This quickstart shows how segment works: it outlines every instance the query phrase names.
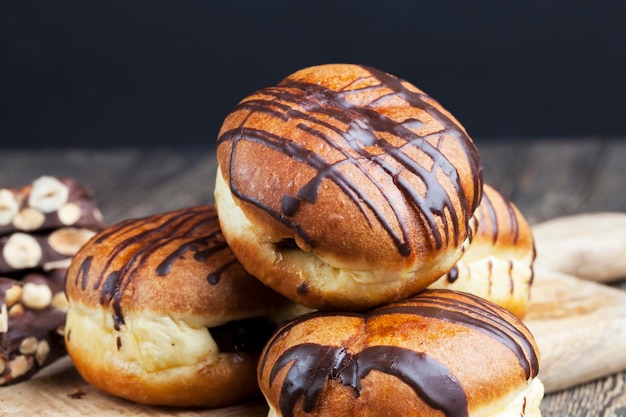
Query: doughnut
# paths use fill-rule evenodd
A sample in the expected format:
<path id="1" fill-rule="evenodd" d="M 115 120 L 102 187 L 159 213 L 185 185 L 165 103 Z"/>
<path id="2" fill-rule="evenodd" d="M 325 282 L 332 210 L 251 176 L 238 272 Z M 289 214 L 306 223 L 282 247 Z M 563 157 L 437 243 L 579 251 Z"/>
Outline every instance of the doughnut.
<path id="1" fill-rule="evenodd" d="M 510 311 L 520 319 L 524 317 L 528 309 L 531 288 L 534 275 L 533 264 L 535 257 L 535 249 L 533 235 L 529 224 L 515 205 L 495 189 L 484 183 L 483 194 L 480 205 L 474 214 L 477 224 L 476 230 L 468 250 L 451 270 L 428 288 L 445 288 L 453 290 L 469 292 L 491 301 Z"/>
<path id="2" fill-rule="evenodd" d="M 67 301 L 64 294 L 65 282 L 65 269 L 54 269 L 44 273 L 36 272 L 25 273 L 19 280 L 0 276 L 0 386 L 18 383 L 29 379 L 42 369 L 66 354 L 63 337 L 63 333 L 67 307 Z"/>
<path id="3" fill-rule="evenodd" d="M 469 223 L 482 195 L 482 166 L 477 149 L 461 124 L 436 101 L 406 81 L 374 68 L 347 64 L 330 64 L 302 69 L 288 76 L 276 86 L 263 89 L 243 99 L 225 119 L 218 135 L 216 151 L 218 166 L 214 196 L 223 233 L 233 251 L 248 271 L 272 289 L 309 308 L 361 310 L 403 298 L 422 290 L 452 268 L 469 242 L 471 233 Z"/>
<path id="4" fill-rule="evenodd" d="M 186 407 L 194 406 L 219 407 L 234 404 L 258 392 L 256 368 L 261 349 L 276 327 L 271 317 L 291 302 L 263 285 L 244 270 L 227 245 L 220 230 L 216 210 L 210 206 L 199 206 L 123 221 L 105 229 L 91 239 L 73 258 L 67 273 L 66 290 L 69 305 L 65 333 L 66 349 L 76 368 L 86 381 L 106 393 L 143 404 Z"/>
<path id="5" fill-rule="evenodd" d="M 541 415 L 539 405 L 543 396 L 543 385 L 538 377 L 539 353 L 532 335 L 520 320 L 499 306 L 471 294 L 456 291 L 428 289 L 405 300 L 362 312 L 315 312 L 304 315 L 284 324 L 268 342 L 260 360 L 258 370 L 259 385 L 269 405 L 268 417 L 332 416 L 479 417 L 536 417 Z"/>

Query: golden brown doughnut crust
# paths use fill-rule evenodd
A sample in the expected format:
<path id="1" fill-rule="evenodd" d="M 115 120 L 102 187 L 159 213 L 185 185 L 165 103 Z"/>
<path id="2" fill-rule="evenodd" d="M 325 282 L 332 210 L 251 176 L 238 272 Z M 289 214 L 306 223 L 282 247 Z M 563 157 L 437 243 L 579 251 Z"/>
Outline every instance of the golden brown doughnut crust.
<path id="1" fill-rule="evenodd" d="M 411 294 L 423 288 L 451 268 L 461 255 L 461 248 L 469 234 L 468 222 L 479 202 L 482 188 L 482 166 L 475 146 L 459 122 L 435 101 L 410 83 L 373 68 L 355 65 L 333 64 L 303 69 L 289 76 L 276 86 L 261 90 L 244 99 L 225 119 L 218 138 L 217 155 L 219 166 L 216 202 L 225 236 L 245 267 L 266 284 L 300 303 L 313 308 L 364 308 Z M 337 270 L 373 271 L 374 281 L 403 281 L 392 290 L 378 289 L 384 298 L 376 300 L 328 299 L 336 296 L 350 298 L 353 287 L 325 292 L 330 283 L 319 284 L 302 267 L 276 266 L 277 261 L 285 252 L 297 250 L 313 255 L 311 263 L 322 262 Z M 252 226 L 235 224 L 221 211 L 231 210 L 230 198 Z M 273 250 L 259 247 L 273 244 Z"/>
<path id="2" fill-rule="evenodd" d="M 384 306 L 362 314 L 348 313 L 316 312 L 297 318 L 281 327 L 267 345 L 259 363 L 259 384 L 270 406 L 270 415 L 286 417 L 313 415 L 317 417 L 336 416 L 374 416 L 393 415 L 431 417 L 446 415 L 452 417 L 500 415 L 507 405 L 530 385 L 538 371 L 539 354 L 534 339 L 522 322 L 500 307 L 473 295 L 445 290 L 427 290 L 404 301 Z M 522 399 L 517 415 L 524 406 Z"/>
<path id="3" fill-rule="evenodd" d="M 523 318 L 527 312 L 534 273 L 533 264 L 535 257 L 534 241 L 530 225 L 515 205 L 490 185 L 484 184 L 482 200 L 474 214 L 478 226 L 468 250 L 454 267 L 444 276 L 434 283 L 428 288 L 444 288 L 469 292 L 491 301 L 510 311 L 519 318 Z"/>
<path id="4" fill-rule="evenodd" d="M 467 259 L 478 259 L 495 252 L 500 258 L 519 259 L 534 258 L 534 242 L 531 229 L 526 219 L 515 205 L 492 186 L 485 184 L 483 190 L 483 196 L 475 215 L 478 222 L 478 226 L 468 252 L 463 257 Z"/>
<path id="5" fill-rule="evenodd" d="M 213 207 L 201 206 L 125 221 L 108 228 L 90 240 L 73 259 L 67 275 L 66 290 L 70 306 L 65 334 L 68 351 L 79 372 L 88 382 L 109 393 L 141 403 L 182 406 L 220 406 L 234 403 L 257 391 L 255 371 L 259 353 L 266 339 L 257 341 L 256 350 L 239 349 L 221 351 L 214 332 L 226 323 L 273 314 L 288 303 L 284 298 L 270 290 L 245 271 L 228 247 L 220 230 L 216 212 Z"/>

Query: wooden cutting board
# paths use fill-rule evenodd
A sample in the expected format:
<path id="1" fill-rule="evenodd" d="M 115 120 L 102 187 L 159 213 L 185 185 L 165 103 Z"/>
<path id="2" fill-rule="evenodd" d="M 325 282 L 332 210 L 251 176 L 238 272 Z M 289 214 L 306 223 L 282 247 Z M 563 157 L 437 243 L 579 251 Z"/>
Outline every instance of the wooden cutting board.
<path id="1" fill-rule="evenodd" d="M 548 392 L 563 389 L 626 369 L 626 292 L 614 288 L 544 269 L 539 269 L 536 274 L 531 306 L 526 323 L 535 335 L 542 354 L 540 375 Z M 103 394 L 87 384 L 77 373 L 67 357 L 47 369 L 31 380 L 18 385 L 0 388 L 0 416 L 36 415 L 41 416 L 70 416 L 102 414 L 148 416 L 260 417 L 266 415 L 267 409 L 262 400 L 252 401 L 243 405 L 213 410 L 185 410 L 142 406 Z"/>
<path id="2" fill-rule="evenodd" d="M 545 269 L 536 269 L 536 279 L 532 289 L 530 310 L 524 321 L 535 337 L 541 353 L 540 376 L 548 393 L 572 387 L 588 381 L 615 373 L 626 369 L 626 291 Z"/>

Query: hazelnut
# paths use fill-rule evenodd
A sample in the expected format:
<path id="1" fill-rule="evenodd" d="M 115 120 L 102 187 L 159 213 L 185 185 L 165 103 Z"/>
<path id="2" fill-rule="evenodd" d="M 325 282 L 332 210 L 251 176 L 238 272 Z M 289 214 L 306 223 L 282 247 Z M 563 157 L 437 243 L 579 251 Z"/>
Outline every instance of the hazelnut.
<path id="1" fill-rule="evenodd" d="M 49 213 L 58 210 L 61 206 L 67 202 L 69 195 L 69 188 L 55 177 L 47 176 L 43 176 L 33 181 L 31 190 L 28 202 L 30 207 L 34 208 L 44 213 Z"/>
<path id="2" fill-rule="evenodd" d="M 52 300 L 52 293 L 50 289 L 47 285 L 43 284 L 37 284 L 29 282 L 24 284 L 22 297 L 22 301 L 24 305 L 28 308 L 35 309 L 42 309 L 47 307 L 51 304 Z"/>
<path id="3" fill-rule="evenodd" d="M 37 340 L 34 336 L 30 336 L 22 340 L 19 347 L 19 352 L 25 355 L 27 355 L 34 354 L 37 349 L 38 344 Z"/>
<path id="4" fill-rule="evenodd" d="M 41 247 L 35 238 L 27 234 L 18 232 L 11 235 L 7 240 L 3 249 L 3 257 L 7 264 L 13 268 L 18 269 L 25 269 L 37 266 L 42 257 L 42 251 Z"/>

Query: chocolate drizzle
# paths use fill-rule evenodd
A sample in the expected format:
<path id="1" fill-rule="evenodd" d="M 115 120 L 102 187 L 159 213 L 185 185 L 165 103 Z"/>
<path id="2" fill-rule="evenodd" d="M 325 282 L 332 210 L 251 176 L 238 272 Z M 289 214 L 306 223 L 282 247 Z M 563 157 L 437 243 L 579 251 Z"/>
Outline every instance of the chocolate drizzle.
<path id="1" fill-rule="evenodd" d="M 492 228 L 492 242 L 495 244 L 499 238 L 500 231 L 498 217 L 492 200 L 487 192 L 484 192 L 481 202 L 480 208 L 483 212 L 481 217 L 485 218 L 489 218 Z M 513 235 L 512 242 L 516 244 L 519 238 L 519 225 L 517 215 L 511 202 L 498 193 L 494 194 L 501 199 L 506 209 L 508 217 L 508 230 Z"/>
<path id="2" fill-rule="evenodd" d="M 223 273 L 232 266 L 236 264 L 239 261 L 233 257 L 233 259 L 225 263 L 218 268 L 214 271 L 207 275 L 207 280 L 209 284 L 214 285 L 218 284 Z M 196 260 L 201 260 L 197 258 L 199 257 L 195 257 Z"/>
<path id="3" fill-rule="evenodd" d="M 205 262 L 212 256 L 227 248 L 219 227 L 216 211 L 211 207 L 195 207 L 161 215 L 157 215 L 141 219 L 135 219 L 124 221 L 105 230 L 95 241 L 96 246 L 112 239 L 117 243 L 109 252 L 108 259 L 92 281 L 94 290 L 100 291 L 99 302 L 103 305 L 110 303 L 113 310 L 114 327 L 117 331 L 125 323 L 121 302 L 124 293 L 148 261 L 151 255 L 165 247 L 179 245 L 157 265 L 154 271 L 156 277 L 166 278 L 176 260 L 185 259 L 187 252 L 193 253 L 192 259 L 198 262 Z M 91 272 L 93 257 L 88 255 L 81 263 L 75 281 L 76 286 L 79 282 L 84 291 Z M 207 281 L 213 285 L 218 284 L 221 274 L 235 263 L 233 254 L 232 260 L 224 262 L 222 266 L 207 276 Z M 123 266 L 119 269 L 112 269 L 113 262 L 117 265 L 120 259 L 124 259 Z"/>
<path id="4" fill-rule="evenodd" d="M 490 224 L 492 225 L 492 243 L 495 244 L 498 239 L 499 232 L 497 216 L 496 215 L 495 209 L 487 193 L 484 193 L 481 202 L 481 204 L 487 212 L 487 216 L 490 220 Z"/>
<path id="5" fill-rule="evenodd" d="M 264 89 L 254 98 L 242 101 L 233 112 L 261 113 L 274 118 L 297 121 L 294 136 L 306 135 L 318 141 L 341 157 L 337 160 L 331 161 L 307 148 L 305 144 L 279 131 L 257 129 L 248 125 L 249 116 L 244 118 L 240 125 L 221 134 L 217 143 L 233 142 L 229 175 L 231 192 L 239 199 L 258 207 L 289 228 L 302 240 L 314 248 L 316 243 L 307 230 L 293 219 L 303 203 L 316 203 L 322 182 L 329 180 L 348 196 L 369 223 L 377 221 L 388 234 L 402 256 L 409 256 L 413 250 L 403 211 L 397 208 L 391 193 L 379 179 L 382 173 L 393 182 L 431 235 L 430 246 L 439 250 L 452 239 L 457 244 L 465 238 L 466 222 L 477 206 L 482 192 L 482 169 L 477 150 L 463 129 L 450 117 L 432 104 L 433 100 L 423 93 L 408 89 L 402 80 L 368 66 L 369 77 L 378 81 L 377 85 L 358 88 L 352 83 L 339 92 L 318 85 L 303 83 L 286 78 L 279 86 Z M 245 142 L 252 142 L 282 153 L 292 160 L 314 169 L 316 173 L 293 195 L 285 194 L 280 202 L 265 201 L 244 190 L 233 180 L 240 145 Z M 402 122 L 394 121 L 380 111 L 386 100 L 400 99 L 409 107 L 422 109 L 443 126 L 440 130 L 421 137 L 413 130 L 423 122 L 412 117 Z M 444 141 L 455 141 L 466 155 L 474 188 L 464 195 L 459 172 L 443 152 Z M 369 181 L 379 195 L 383 196 L 384 204 L 365 193 L 351 176 L 344 174 L 349 167 Z M 367 91 L 380 95 L 367 105 L 354 105 L 349 96 Z M 446 177 L 459 197 L 450 197 L 446 188 L 438 179 L 439 173 Z M 413 156 L 417 149 L 433 162 L 431 167 L 422 166 Z M 461 213 L 457 212 L 453 201 L 459 201 Z M 438 222 L 444 223 L 443 236 L 438 227 Z M 388 212 L 396 218 L 389 218 Z"/>
<path id="6" fill-rule="evenodd" d="M 453 283 L 458 279 L 459 275 L 458 267 L 455 264 L 455 266 L 451 268 L 449 272 L 447 274 L 447 280 L 449 283 Z"/>
<path id="7" fill-rule="evenodd" d="M 503 344 L 515 354 L 521 367 L 524 371 L 527 379 L 536 376 L 538 371 L 538 358 L 532 345 L 523 333 L 512 323 L 496 312 L 497 307 L 487 303 L 479 297 L 467 294 L 466 297 L 473 299 L 473 303 L 462 301 L 457 298 L 450 298 L 436 294 L 447 290 L 427 291 L 424 297 L 420 297 L 419 304 L 385 306 L 370 313 L 369 318 L 385 314 L 410 314 L 435 318 L 448 322 L 460 324 L 479 331 Z"/>
<path id="8" fill-rule="evenodd" d="M 468 401 L 463 387 L 447 366 L 431 357 L 426 353 L 389 345 L 366 346 L 361 352 L 350 352 L 347 348 L 309 343 L 297 344 L 288 348 L 277 358 L 268 375 L 265 370 L 269 354 L 277 343 L 283 341 L 294 327 L 302 325 L 309 320 L 321 317 L 338 316 L 360 317 L 365 323 L 379 316 L 398 314 L 432 318 L 460 325 L 480 332 L 506 346 L 516 357 L 528 380 L 538 374 L 538 358 L 532 343 L 519 328 L 522 324 L 504 310 L 473 295 L 456 293 L 448 290 L 428 290 L 403 302 L 392 304 L 364 313 L 345 313 L 317 312 L 306 314 L 286 324 L 277 331 L 267 345 L 259 367 L 261 378 L 267 377 L 271 388 L 281 369 L 288 368 L 280 388 L 279 407 L 283 416 L 294 417 L 298 401 L 302 398 L 302 410 L 306 413 L 314 412 L 322 391 L 328 380 L 337 380 L 342 384 L 353 389 L 356 397 L 360 397 L 361 381 L 373 370 L 395 376 L 403 383 L 412 388 L 416 395 L 433 409 L 441 410 L 445 416 L 468 416 Z M 459 351 L 459 356 L 472 353 Z"/>
<path id="9" fill-rule="evenodd" d="M 75 285 L 79 285 L 78 284 L 79 279 L 81 283 L 81 289 L 86 289 L 87 282 L 88 278 L 88 274 L 93 257 L 88 255 L 82 263 L 76 276 Z"/>
<path id="10" fill-rule="evenodd" d="M 513 231 L 514 236 L 513 243 L 517 243 L 519 236 L 519 225 L 517 219 L 517 217 L 512 204 L 511 202 L 507 201 L 506 208 L 507 206 L 507 212 L 509 216 L 510 223 L 510 227 Z"/>
<path id="11" fill-rule="evenodd" d="M 291 364 L 282 388 L 279 405 L 283 417 L 293 417 L 297 401 L 303 396 L 303 410 L 306 414 L 314 411 L 326 380 L 339 380 L 343 385 L 353 388 L 356 397 L 360 396 L 362 380 L 373 370 L 394 376 L 414 390 L 431 408 L 442 411 L 445 416 L 465 417 L 469 415 L 466 395 L 458 380 L 454 377 L 446 366 L 421 352 L 390 346 L 370 346 L 355 354 L 351 354 L 344 348 L 307 343 L 294 346 L 283 353 L 276 362 L 270 374 L 269 380 L 270 386 L 281 369 Z"/>

